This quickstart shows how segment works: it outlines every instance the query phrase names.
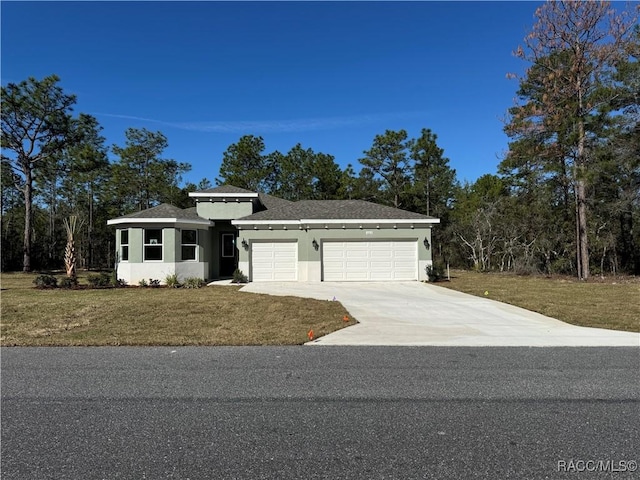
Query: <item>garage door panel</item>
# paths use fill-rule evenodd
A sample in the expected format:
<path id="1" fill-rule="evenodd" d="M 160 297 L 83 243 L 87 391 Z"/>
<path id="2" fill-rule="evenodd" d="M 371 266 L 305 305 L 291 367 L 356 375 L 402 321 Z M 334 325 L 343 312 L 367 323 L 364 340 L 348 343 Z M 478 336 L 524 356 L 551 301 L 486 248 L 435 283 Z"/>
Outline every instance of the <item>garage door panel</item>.
<path id="1" fill-rule="evenodd" d="M 251 261 L 252 281 L 293 281 L 297 280 L 297 251 L 298 247 L 296 242 L 262 242 L 251 244 Z"/>
<path id="2" fill-rule="evenodd" d="M 277 260 L 288 260 L 295 259 L 296 257 L 296 253 L 294 252 L 274 252 L 274 259 Z"/>
<path id="3" fill-rule="evenodd" d="M 386 250 L 372 250 L 370 253 L 370 258 L 375 259 L 390 259 L 394 256 L 392 251 L 388 249 Z"/>
<path id="4" fill-rule="evenodd" d="M 392 273 L 388 271 L 384 272 L 380 272 L 372 271 L 369 276 L 370 277 L 366 280 L 375 281 L 387 281 L 394 280 Z"/>
<path id="5" fill-rule="evenodd" d="M 345 272 L 342 278 L 342 280 L 351 281 L 365 281 L 369 280 L 366 273 L 364 272 Z"/>
<path id="6" fill-rule="evenodd" d="M 371 269 L 381 269 L 392 270 L 394 267 L 394 263 L 390 261 L 374 261 L 372 260 L 369 265 L 370 265 Z"/>
<path id="7" fill-rule="evenodd" d="M 389 251 L 392 247 L 392 243 L 394 242 L 389 242 L 380 241 L 376 242 L 365 242 L 365 243 L 367 250 L 372 251 Z"/>
<path id="8" fill-rule="evenodd" d="M 338 242 L 337 245 L 341 245 L 344 249 L 349 250 L 367 250 L 367 246 L 366 245 L 362 243 L 352 242 Z"/>
<path id="9" fill-rule="evenodd" d="M 352 271 L 360 269 L 366 269 L 368 265 L 368 262 L 364 261 L 348 261 L 341 265 L 347 266 L 346 267 L 346 269 Z"/>
<path id="10" fill-rule="evenodd" d="M 417 242 L 413 240 L 404 241 L 400 240 L 393 241 L 369 241 L 337 242 L 327 241 L 323 242 L 322 260 L 323 280 L 328 281 L 364 281 L 417 280 Z"/>
<path id="11" fill-rule="evenodd" d="M 395 258 L 392 262 L 393 268 L 398 269 L 415 269 L 415 261 L 412 259 L 399 259 Z"/>

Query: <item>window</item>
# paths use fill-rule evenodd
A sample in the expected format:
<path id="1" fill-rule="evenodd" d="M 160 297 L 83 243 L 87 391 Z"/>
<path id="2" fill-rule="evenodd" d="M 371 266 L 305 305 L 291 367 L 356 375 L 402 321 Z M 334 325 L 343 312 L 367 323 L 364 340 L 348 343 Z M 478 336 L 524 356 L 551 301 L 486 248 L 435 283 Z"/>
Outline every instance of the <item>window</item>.
<path id="1" fill-rule="evenodd" d="M 129 247 L 128 235 L 129 231 L 125 229 L 126 230 L 120 230 L 120 246 L 121 250 L 120 253 L 120 261 L 128 261 Z"/>
<path id="2" fill-rule="evenodd" d="M 182 257 L 181 257 L 183 261 L 195 261 L 197 253 L 197 230 L 184 230 L 184 228 L 181 232 L 181 245 Z"/>
<path id="3" fill-rule="evenodd" d="M 144 261 L 162 261 L 162 229 L 144 229 Z"/>
<path id="4" fill-rule="evenodd" d="M 231 257 L 235 257 L 235 234 L 222 234 L 222 257 L 227 258 Z"/>

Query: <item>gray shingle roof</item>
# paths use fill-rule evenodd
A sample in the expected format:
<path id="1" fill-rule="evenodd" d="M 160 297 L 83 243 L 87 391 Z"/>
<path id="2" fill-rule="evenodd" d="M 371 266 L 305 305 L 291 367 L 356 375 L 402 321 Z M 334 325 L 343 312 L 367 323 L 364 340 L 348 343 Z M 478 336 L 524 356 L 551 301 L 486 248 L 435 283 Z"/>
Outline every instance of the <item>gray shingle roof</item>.
<path id="1" fill-rule="evenodd" d="M 291 201 L 263 193 L 258 193 L 258 197 L 263 206 L 267 209 L 272 209 L 291 204 L 293 203 Z"/>
<path id="2" fill-rule="evenodd" d="M 217 187 L 203 190 L 193 193 L 202 194 L 228 195 L 232 197 L 235 194 L 253 194 L 257 195 L 262 205 L 267 209 L 275 208 L 283 205 L 293 203 L 288 200 L 283 199 L 270 195 L 264 193 L 260 193 L 231 185 L 223 185 Z"/>
<path id="3" fill-rule="evenodd" d="M 243 221 L 296 220 L 306 219 L 313 220 L 378 220 L 431 220 L 435 218 L 420 214 L 360 200 L 306 200 L 279 206 L 238 219 Z"/>
<path id="4" fill-rule="evenodd" d="M 235 194 L 240 193 L 244 194 L 249 193 L 256 193 L 256 192 L 242 188 L 229 185 L 223 185 L 203 190 L 194 193 L 202 193 L 225 194 Z"/>
<path id="5" fill-rule="evenodd" d="M 139 219 L 146 218 L 144 219 L 165 218 L 174 218 L 184 220 L 204 220 L 199 216 L 197 215 L 195 207 L 185 209 L 181 209 L 173 205 L 166 203 L 164 203 L 154 207 L 119 217 L 118 219 L 130 218 L 131 219 Z"/>

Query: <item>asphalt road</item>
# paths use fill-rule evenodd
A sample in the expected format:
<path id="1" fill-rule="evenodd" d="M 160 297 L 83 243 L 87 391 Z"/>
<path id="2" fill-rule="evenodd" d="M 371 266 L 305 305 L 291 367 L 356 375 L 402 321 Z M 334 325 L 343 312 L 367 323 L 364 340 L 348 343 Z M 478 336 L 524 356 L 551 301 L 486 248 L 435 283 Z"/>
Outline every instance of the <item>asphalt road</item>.
<path id="1" fill-rule="evenodd" d="M 167 348 L 2 348 L 2 367 L 1 442 L 2 479 L 409 479 L 420 478 L 451 479 L 638 478 L 635 462 L 640 461 L 640 350 L 636 348 L 482 348 L 403 347 Z"/>

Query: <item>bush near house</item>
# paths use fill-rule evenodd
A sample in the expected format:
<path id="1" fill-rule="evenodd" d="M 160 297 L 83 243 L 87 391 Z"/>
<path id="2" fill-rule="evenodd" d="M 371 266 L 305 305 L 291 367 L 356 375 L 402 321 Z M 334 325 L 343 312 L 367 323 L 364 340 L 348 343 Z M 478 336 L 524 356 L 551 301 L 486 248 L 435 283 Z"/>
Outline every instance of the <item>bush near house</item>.
<path id="1" fill-rule="evenodd" d="M 240 269 L 236 269 L 233 273 L 232 283 L 246 283 L 248 282 L 248 278 Z"/>
<path id="2" fill-rule="evenodd" d="M 78 286 L 78 281 L 76 276 L 72 277 L 64 276 L 60 281 L 60 287 L 64 289 L 68 289 L 75 288 Z"/>
<path id="3" fill-rule="evenodd" d="M 43 289 L 46 288 L 57 288 L 57 279 L 55 276 L 47 274 L 41 274 L 36 277 L 33 281 L 37 288 Z"/>
<path id="4" fill-rule="evenodd" d="M 196 277 L 189 277 L 185 279 L 183 283 L 183 287 L 189 289 L 196 289 L 201 288 L 206 285 L 206 283 L 203 279 Z"/>
<path id="5" fill-rule="evenodd" d="M 178 288 L 182 286 L 178 276 L 176 273 L 168 275 L 165 278 L 165 283 L 167 287 L 172 288 Z"/>
<path id="6" fill-rule="evenodd" d="M 88 274 L 86 277 L 90 287 L 93 288 L 103 288 L 110 287 L 114 286 L 113 279 L 113 274 L 105 272 L 100 272 L 102 273 Z"/>

